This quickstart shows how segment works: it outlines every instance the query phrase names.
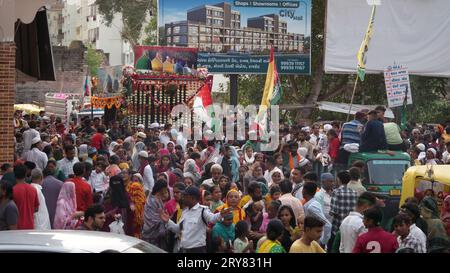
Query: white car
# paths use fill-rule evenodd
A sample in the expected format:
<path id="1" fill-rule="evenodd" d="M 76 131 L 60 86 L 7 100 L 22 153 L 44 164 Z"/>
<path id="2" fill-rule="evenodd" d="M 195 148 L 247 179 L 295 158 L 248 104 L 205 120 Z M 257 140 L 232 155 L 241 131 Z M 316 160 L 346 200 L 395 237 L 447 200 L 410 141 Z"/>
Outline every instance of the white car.
<path id="1" fill-rule="evenodd" d="M 26 252 L 71 253 L 94 253 L 109 252 L 132 253 L 165 253 L 165 251 L 151 244 L 133 237 L 107 232 L 68 230 L 50 230 L 46 231 L 30 230 L 14 230 L 12 231 L 0 231 L 0 253 L 11 252 L 28 253 Z"/>

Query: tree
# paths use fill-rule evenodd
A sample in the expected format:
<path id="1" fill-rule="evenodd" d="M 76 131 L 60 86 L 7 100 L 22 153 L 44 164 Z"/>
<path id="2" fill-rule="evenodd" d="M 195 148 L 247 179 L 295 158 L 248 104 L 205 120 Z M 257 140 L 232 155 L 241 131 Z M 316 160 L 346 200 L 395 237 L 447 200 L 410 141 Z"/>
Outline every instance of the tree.
<path id="1" fill-rule="evenodd" d="M 301 119 L 310 121 L 320 118 L 327 120 L 339 118 L 344 119 L 346 115 L 341 116 L 331 112 L 320 112 L 312 106 L 318 101 L 329 100 L 337 102 L 350 102 L 351 96 L 356 75 L 325 74 L 323 70 L 324 50 L 324 38 L 326 1 L 312 1 L 311 54 L 311 75 L 302 76 L 286 75 L 281 75 L 280 79 L 284 90 L 282 99 L 279 104 L 290 104 L 307 105 L 298 111 L 290 111 L 290 118 L 296 121 Z M 414 105 L 411 108 L 412 115 L 408 116 L 409 120 L 414 120 L 420 122 L 435 122 L 442 121 L 437 111 L 444 111 L 449 108 L 447 103 L 441 103 L 447 94 L 448 78 L 443 78 L 411 76 L 411 86 Z M 364 82 L 358 82 L 354 103 L 387 105 L 384 78 L 382 72 L 380 74 L 367 74 Z M 265 75 L 239 75 L 239 104 L 260 104 L 264 86 Z"/>
<path id="2" fill-rule="evenodd" d="M 89 44 L 86 56 L 86 60 L 89 70 L 91 76 L 97 76 L 98 69 L 102 63 L 104 59 L 103 54 L 99 52 L 90 45 Z"/>
<path id="3" fill-rule="evenodd" d="M 95 0 L 99 8 L 99 13 L 104 17 L 105 25 L 110 26 L 114 18 L 118 14 L 122 15 L 123 28 L 121 34 L 122 38 L 128 41 L 133 47 L 141 42 L 141 40 L 145 40 L 150 37 L 141 37 L 142 35 L 143 28 L 148 28 L 145 25 L 147 17 L 152 13 L 152 20 L 155 16 L 156 12 L 157 1 L 153 0 L 129 0 L 125 1 L 121 0 Z M 154 29 L 148 29 L 145 31 L 147 35 L 153 35 L 156 31 L 156 23 Z"/>

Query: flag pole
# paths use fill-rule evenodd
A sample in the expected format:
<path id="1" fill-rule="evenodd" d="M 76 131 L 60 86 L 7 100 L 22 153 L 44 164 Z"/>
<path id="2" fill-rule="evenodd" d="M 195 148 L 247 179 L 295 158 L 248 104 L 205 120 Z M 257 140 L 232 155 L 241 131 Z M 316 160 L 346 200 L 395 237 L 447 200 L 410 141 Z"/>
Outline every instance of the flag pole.
<path id="1" fill-rule="evenodd" d="M 358 75 L 357 75 L 354 86 L 351 99 L 349 110 L 347 116 L 346 122 L 350 121 L 349 120 L 349 116 L 350 118 L 351 111 L 353 104 L 355 92 L 356 90 L 359 77 Z"/>

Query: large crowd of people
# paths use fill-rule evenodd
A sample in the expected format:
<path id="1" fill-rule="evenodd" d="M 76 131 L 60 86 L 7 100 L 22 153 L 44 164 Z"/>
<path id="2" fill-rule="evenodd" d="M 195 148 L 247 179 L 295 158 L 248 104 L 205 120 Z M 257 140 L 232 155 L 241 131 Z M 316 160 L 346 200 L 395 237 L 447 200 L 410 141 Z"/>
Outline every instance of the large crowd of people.
<path id="1" fill-rule="evenodd" d="M 152 123 L 148 128 L 141 124 L 132 129 L 126 119 L 105 124 L 100 118 L 86 118 L 78 124 L 71 122 L 67 125 L 59 118 L 52 115 L 48 118 L 43 111 L 37 116 L 16 112 L 14 122 L 15 130 L 15 162 L 1 164 L 0 201 L 0 230 L 25 229 L 45 230 L 54 229 L 85 230 L 122 233 L 142 239 L 169 252 L 194 253 L 210 252 L 215 253 L 314 253 L 337 252 L 343 253 L 448 252 L 450 229 L 450 195 L 438 196 L 432 189 L 408 199 L 394 218 L 390 229 L 386 230 L 381 227 L 383 199 L 365 189 L 361 181 L 365 176 L 363 163 L 355 162 L 349 167 L 348 162 L 350 154 L 356 152 L 376 152 L 390 154 L 400 151 L 410 153 L 411 165 L 446 164 L 450 161 L 450 124 L 424 125 L 410 124 L 402 130 L 397 124 L 384 118 L 385 107 L 379 106 L 374 110 L 357 112 L 350 122 L 315 123 L 309 126 L 298 123 L 280 125 L 278 150 L 268 152 L 260 151 L 260 141 L 205 140 L 199 141 L 189 140 L 169 124 Z M 252 133 L 247 127 L 246 134 Z"/>

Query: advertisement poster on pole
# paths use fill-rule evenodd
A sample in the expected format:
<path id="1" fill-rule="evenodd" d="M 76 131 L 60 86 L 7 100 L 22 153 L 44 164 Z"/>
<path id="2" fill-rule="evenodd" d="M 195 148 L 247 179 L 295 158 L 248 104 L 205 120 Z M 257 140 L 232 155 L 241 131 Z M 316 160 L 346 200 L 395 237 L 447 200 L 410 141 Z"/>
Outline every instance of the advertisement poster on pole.
<path id="1" fill-rule="evenodd" d="M 388 66 L 385 70 L 384 73 L 388 104 L 390 108 L 394 107 L 398 107 L 403 105 L 405 98 L 405 93 L 407 90 L 407 104 L 413 104 L 412 99 L 410 83 L 409 79 L 409 75 L 407 67 L 400 65 L 396 65 L 392 66 Z"/>
<path id="2" fill-rule="evenodd" d="M 294 1 L 274 0 L 228 0 L 223 1 L 215 0 L 192 0 L 188 1 L 170 0 L 159 0 L 158 17 L 158 23 L 161 45 L 167 46 L 194 47 L 199 49 L 198 58 L 198 66 L 207 67 L 210 73 L 241 74 L 265 74 L 267 70 L 271 44 L 275 49 L 275 56 L 279 74 L 295 74 L 310 75 L 311 46 L 311 0 Z"/>

